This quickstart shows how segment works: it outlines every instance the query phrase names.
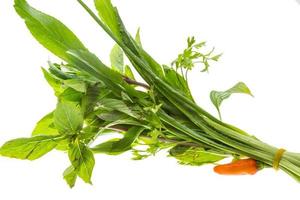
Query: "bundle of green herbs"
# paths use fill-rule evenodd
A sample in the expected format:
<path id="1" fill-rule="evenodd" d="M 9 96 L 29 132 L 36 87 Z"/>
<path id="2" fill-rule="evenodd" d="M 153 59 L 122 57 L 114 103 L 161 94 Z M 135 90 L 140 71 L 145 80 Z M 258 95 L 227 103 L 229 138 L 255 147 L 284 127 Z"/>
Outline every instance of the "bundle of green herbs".
<path id="1" fill-rule="evenodd" d="M 53 88 L 58 101 L 56 108 L 41 119 L 33 130 L 31 137 L 14 139 L 5 143 L 0 149 L 0 155 L 20 159 L 35 160 L 54 149 L 60 150 L 68 153 L 70 165 L 63 173 L 64 178 L 69 185 L 73 187 L 78 177 L 90 184 L 95 161 L 94 154 L 101 153 L 116 155 L 129 151 L 133 153 L 133 159 L 139 160 L 155 154 L 164 148 L 169 156 L 178 159 L 179 163 L 198 166 L 209 163 L 215 163 L 225 158 L 232 158 L 236 160 L 233 164 L 216 168 L 215 171 L 224 174 L 254 173 L 258 170 L 269 167 L 279 168 L 300 182 L 300 154 L 281 150 L 269 145 L 250 135 L 236 127 L 221 121 L 220 108 L 221 102 L 234 93 L 243 93 L 252 95 L 247 86 L 241 82 L 226 91 L 211 91 L 210 97 L 219 114 L 219 119 L 210 114 L 195 103 L 188 85 L 187 74 L 196 64 L 202 66 L 204 72 L 208 70 L 210 63 L 218 60 L 222 54 L 215 54 L 213 50 L 207 52 L 203 50 L 204 42 L 197 43 L 194 37 L 189 37 L 187 41 L 187 47 L 169 66 L 158 64 L 143 48 L 138 30 L 135 38 L 131 36 L 124 26 L 117 9 L 112 5 L 110 0 L 94 0 L 95 6 L 98 12 L 98 16 L 81 0 L 76 0 L 87 12 L 92 18 L 116 43 L 110 54 L 111 66 L 106 65 L 84 46 L 74 33 L 58 20 L 33 8 L 24 0 L 15 0 L 15 9 L 37 41 L 55 55 L 61 59 L 62 63 L 49 63 L 49 69 L 42 69 L 44 76 L 49 84 Z M 99 144 L 96 139 L 111 133 L 115 137 Z M 132 70 L 136 71 L 144 81 L 137 81 Z M 129 59 L 130 64 L 124 65 L 125 56 Z"/>

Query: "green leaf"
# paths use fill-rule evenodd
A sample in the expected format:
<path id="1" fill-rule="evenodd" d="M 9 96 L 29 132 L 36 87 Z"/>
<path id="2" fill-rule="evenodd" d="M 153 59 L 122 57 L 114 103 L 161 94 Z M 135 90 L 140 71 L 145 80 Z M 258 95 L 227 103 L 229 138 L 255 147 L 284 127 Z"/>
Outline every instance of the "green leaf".
<path id="1" fill-rule="evenodd" d="M 39 135 L 41 136 L 37 136 L 29 138 L 20 138 L 8 141 L 0 148 L 0 155 L 13 158 L 22 159 L 34 160 L 39 158 L 41 157 L 56 147 L 58 141 L 62 139 L 62 136 L 53 136 Z"/>
<path id="2" fill-rule="evenodd" d="M 127 64 L 125 67 L 125 73 L 124 71 L 125 76 L 133 80 L 135 80 L 134 74 L 133 73 L 131 69 Z"/>
<path id="3" fill-rule="evenodd" d="M 108 98 L 104 98 L 99 101 L 100 104 L 105 107 L 108 108 L 124 113 L 134 118 L 140 118 L 139 114 L 134 111 L 124 103 L 125 102 L 120 100 Z"/>
<path id="4" fill-rule="evenodd" d="M 72 165 L 70 166 L 64 171 L 63 176 L 65 180 L 70 187 L 71 188 L 73 188 L 75 184 L 77 178 L 77 174 L 74 167 Z"/>
<path id="5" fill-rule="evenodd" d="M 97 102 L 100 97 L 105 93 L 107 93 L 107 90 L 104 90 L 104 88 L 101 88 L 99 84 L 95 84 L 93 85 L 89 85 L 87 88 L 86 94 L 82 97 L 81 105 L 82 109 L 82 111 L 84 114 L 84 116 L 86 116 L 91 113 L 96 105 Z"/>
<path id="6" fill-rule="evenodd" d="M 83 93 L 79 92 L 76 90 L 72 88 L 68 88 L 66 89 L 59 95 L 59 99 L 64 101 L 68 101 L 77 102 L 77 103 L 80 102 L 81 99 L 83 95 Z"/>
<path id="7" fill-rule="evenodd" d="M 119 25 L 115 9 L 111 3 L 111 1 L 109 0 L 94 0 L 95 6 L 101 19 L 110 29 L 120 40 Z"/>
<path id="8" fill-rule="evenodd" d="M 195 147 L 189 147 L 181 145 L 178 145 L 169 150 L 170 155 L 178 160 L 180 164 L 190 165 L 194 166 L 198 166 L 209 163 L 214 163 L 225 158 L 227 156 L 216 153 L 204 150 L 203 148 Z"/>
<path id="9" fill-rule="evenodd" d="M 83 123 L 83 116 L 81 111 L 80 108 L 73 103 L 65 101 L 64 102 L 60 102 L 58 103 L 55 111 L 54 112 L 54 124 L 55 126 L 61 134 L 74 134 L 81 130 Z"/>
<path id="10" fill-rule="evenodd" d="M 236 93 L 240 93 L 247 94 L 253 96 L 250 90 L 246 85 L 245 83 L 241 82 L 239 82 L 231 88 L 225 91 L 211 91 L 210 96 L 211 102 L 213 103 L 217 110 L 220 118 L 221 119 L 220 107 L 222 102 L 226 99 L 230 97 L 232 94 Z"/>
<path id="11" fill-rule="evenodd" d="M 192 96 L 186 80 L 179 74 L 173 69 L 168 66 L 164 65 L 163 66 L 165 74 L 165 80 L 171 85 L 179 91 L 184 93 L 189 99 L 193 100 L 193 98 Z"/>
<path id="12" fill-rule="evenodd" d="M 67 86 L 74 89 L 75 90 L 79 92 L 85 93 L 86 91 L 86 83 L 84 81 L 76 79 L 67 79 L 69 80 L 65 80 L 63 83 Z"/>
<path id="13" fill-rule="evenodd" d="M 84 144 L 77 141 L 76 140 L 75 144 L 70 145 L 70 148 L 68 154 L 73 167 L 77 174 L 81 179 L 87 183 L 92 183 L 91 180 L 92 172 L 94 167 L 95 161 L 94 156 L 91 150 Z"/>
<path id="14" fill-rule="evenodd" d="M 103 153 L 112 154 L 114 155 L 122 153 L 130 149 L 132 144 L 136 139 L 143 131 L 146 128 L 140 127 L 132 127 L 125 133 L 124 137 L 120 139 L 116 139 L 105 142 L 95 146 L 95 147 L 92 148 L 93 151 L 97 153 Z"/>
<path id="15" fill-rule="evenodd" d="M 62 88 L 62 84 L 61 80 L 55 77 L 43 68 L 41 68 L 45 78 L 48 83 L 53 89 L 55 93 L 56 96 L 58 96 L 65 90 Z"/>
<path id="16" fill-rule="evenodd" d="M 142 47 L 142 45 L 140 35 L 140 28 L 138 28 L 138 29 L 135 36 L 135 40 L 138 45 L 138 46 Z"/>
<path id="17" fill-rule="evenodd" d="M 39 42 L 41 44 L 50 51 L 57 56 L 65 60 L 68 60 L 68 57 L 66 53 L 69 50 L 86 50 L 86 49 L 79 39 L 74 35 L 74 33 L 58 20 L 33 8 L 24 0 L 14 0 L 15 4 L 14 6 L 17 13 L 24 19 L 27 26 L 31 33 Z"/>
<path id="18" fill-rule="evenodd" d="M 50 112 L 37 122 L 37 123 L 33 131 L 32 132 L 32 136 L 41 135 L 57 135 L 58 133 L 57 129 L 55 129 L 54 124 L 53 116 L 53 112 Z"/>
<path id="19" fill-rule="evenodd" d="M 122 49 L 116 44 L 115 44 L 112 49 L 110 53 L 110 60 L 112 68 L 113 69 L 121 73 L 122 74 L 123 74 L 124 68 L 124 57 Z"/>

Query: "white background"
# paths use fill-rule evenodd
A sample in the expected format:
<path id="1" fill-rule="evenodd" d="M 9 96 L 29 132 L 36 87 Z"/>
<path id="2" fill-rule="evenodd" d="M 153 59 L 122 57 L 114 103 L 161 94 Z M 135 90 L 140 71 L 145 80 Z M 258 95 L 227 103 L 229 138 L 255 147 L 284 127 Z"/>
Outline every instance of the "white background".
<path id="1" fill-rule="evenodd" d="M 249 1 L 233 0 L 150 0 L 114 0 L 128 29 L 133 34 L 140 25 L 143 45 L 160 63 L 169 64 L 185 46 L 186 36 L 194 35 L 198 40 L 206 40 L 211 47 L 215 46 L 217 51 L 225 53 L 219 62 L 213 64 L 208 74 L 199 72 L 199 68 L 190 73 L 190 85 L 198 104 L 216 115 L 214 108 L 209 101 L 209 91 L 213 89 L 224 90 L 239 81 L 244 81 L 251 89 L 256 98 L 243 95 L 236 95 L 222 105 L 223 118 L 227 122 L 234 124 L 265 141 L 279 147 L 300 152 L 300 116 L 299 76 L 300 72 L 300 4 L 295 0 L 253 0 Z M 300 184 L 282 172 L 268 169 L 259 172 L 253 176 L 243 176 L 231 177 L 214 174 L 211 166 L 193 167 L 177 165 L 175 160 L 159 155 L 143 161 L 132 161 L 126 156 L 112 157 L 104 155 L 96 155 L 96 164 L 93 176 L 93 186 L 87 185 L 78 180 L 74 189 L 69 189 L 62 178 L 62 172 L 69 164 L 67 155 L 61 152 L 53 151 L 39 160 L 31 162 L 0 157 L 0 199 L 83 199 L 168 199 L 250 199 L 299 199 L 300 191 Z M 48 59 L 57 60 L 36 42 L 27 30 L 23 22 L 13 10 L 13 0 L 1 0 L 0 5 L 0 126 L 0 144 L 12 138 L 29 136 L 37 120 L 55 107 L 56 100 L 51 89 L 43 78 L 40 67 L 45 65 Z M 33 6 L 60 19 L 75 32 L 84 43 L 104 61 L 108 63 L 109 51 L 113 43 L 89 17 L 74 0 L 29 0 Z M 92 1 L 87 1 L 91 6 Z"/>

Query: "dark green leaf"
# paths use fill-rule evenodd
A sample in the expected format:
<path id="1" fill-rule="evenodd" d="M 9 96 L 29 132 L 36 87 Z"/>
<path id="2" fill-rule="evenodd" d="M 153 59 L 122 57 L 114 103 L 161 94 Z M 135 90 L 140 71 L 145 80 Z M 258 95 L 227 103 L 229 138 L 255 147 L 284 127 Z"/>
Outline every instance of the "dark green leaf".
<path id="1" fill-rule="evenodd" d="M 81 130 L 83 123 L 83 116 L 81 111 L 80 108 L 73 103 L 65 101 L 58 103 L 55 111 L 54 112 L 54 124 L 55 126 L 61 134 L 74 134 Z"/>
<path id="2" fill-rule="evenodd" d="M 37 159 L 41 157 L 56 147 L 58 141 L 62 139 L 62 136 L 53 136 L 39 135 L 41 136 L 37 136 L 30 138 L 20 138 L 8 141 L 0 148 L 0 155 L 19 159 L 24 159 L 33 160 Z"/>

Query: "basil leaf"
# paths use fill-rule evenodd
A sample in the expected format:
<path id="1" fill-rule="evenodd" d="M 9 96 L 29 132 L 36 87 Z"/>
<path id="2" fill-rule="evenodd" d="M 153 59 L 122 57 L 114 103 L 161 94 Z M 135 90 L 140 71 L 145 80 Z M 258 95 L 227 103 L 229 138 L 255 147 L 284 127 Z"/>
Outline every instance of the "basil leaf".
<path id="1" fill-rule="evenodd" d="M 79 177 L 84 181 L 91 184 L 91 179 L 92 173 L 94 166 L 95 162 L 93 154 L 91 150 L 84 144 L 79 142 L 75 142 L 75 144 L 71 144 L 70 147 L 68 154 L 70 160 L 74 169 Z"/>
<path id="2" fill-rule="evenodd" d="M 17 13 L 24 19 L 27 26 L 31 33 L 35 38 L 41 44 L 50 51 L 57 56 L 65 60 L 68 60 L 67 51 L 70 50 L 86 50 L 86 49 L 79 39 L 74 35 L 74 33 L 58 20 L 53 17 L 43 13 L 30 6 L 25 0 L 14 0 L 15 4 L 14 6 Z"/>
<path id="3" fill-rule="evenodd" d="M 81 112 L 80 108 L 73 103 L 65 101 L 58 103 L 55 111 L 54 112 L 54 124 L 55 126 L 61 134 L 74 134 L 81 130 L 83 123 L 83 116 Z"/>
<path id="4" fill-rule="evenodd" d="M 126 132 L 123 138 L 116 141 L 116 139 L 105 142 L 95 146 L 91 149 L 95 152 L 98 153 L 116 154 L 119 154 L 124 152 L 130 149 L 132 144 L 136 139 L 143 131 L 146 128 L 140 127 L 132 127 Z"/>
<path id="5" fill-rule="evenodd" d="M 58 133 L 57 129 L 54 128 L 53 112 L 50 112 L 37 122 L 37 123 L 33 131 L 32 132 L 32 136 L 41 135 L 57 135 Z"/>
<path id="6" fill-rule="evenodd" d="M 222 101 L 230 97 L 232 94 L 236 93 L 240 93 L 247 94 L 251 96 L 253 96 L 250 90 L 246 85 L 245 83 L 241 82 L 239 82 L 231 88 L 225 91 L 214 91 L 216 90 L 211 91 L 210 96 L 211 102 L 213 103 L 217 110 L 219 115 L 220 120 L 221 118 L 220 108 Z"/>
<path id="7" fill-rule="evenodd" d="M 59 95 L 59 99 L 62 100 L 68 101 L 77 102 L 77 103 L 80 102 L 83 95 L 83 93 L 79 92 L 71 87 L 66 89 Z"/>
<path id="8" fill-rule="evenodd" d="M 112 68 L 113 69 L 121 73 L 122 75 L 124 71 L 124 57 L 122 49 L 116 44 L 115 44 L 112 49 L 110 53 L 110 60 Z"/>
<path id="9" fill-rule="evenodd" d="M 62 136 L 44 136 L 40 135 L 42 136 L 37 136 L 29 138 L 20 138 L 8 141 L 0 148 L 0 155 L 19 159 L 23 159 L 34 160 L 39 158 L 47 153 L 56 147 L 58 141 L 62 139 Z"/>
<path id="10" fill-rule="evenodd" d="M 72 165 L 70 166 L 64 171 L 63 176 L 65 180 L 70 187 L 70 188 L 74 187 L 77 177 L 77 174 L 74 167 Z"/>

